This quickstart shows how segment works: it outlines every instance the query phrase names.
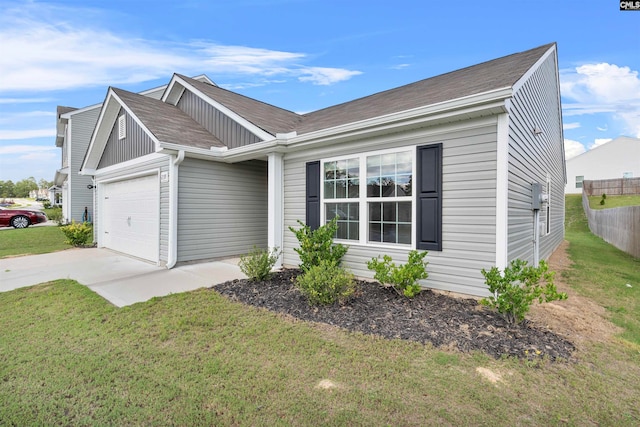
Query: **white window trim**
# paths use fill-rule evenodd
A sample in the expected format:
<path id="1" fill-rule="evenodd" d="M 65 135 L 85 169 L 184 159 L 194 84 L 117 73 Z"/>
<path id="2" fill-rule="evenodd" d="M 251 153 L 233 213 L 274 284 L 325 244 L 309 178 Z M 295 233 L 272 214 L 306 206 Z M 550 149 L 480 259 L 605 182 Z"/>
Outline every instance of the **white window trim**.
<path id="1" fill-rule="evenodd" d="M 325 203 L 359 203 L 359 241 L 334 238 L 335 242 L 351 246 L 362 246 L 374 248 L 386 248 L 415 249 L 417 228 L 416 217 L 417 210 L 415 185 L 416 179 L 416 146 L 407 146 L 397 148 L 363 152 L 320 159 L 320 225 L 326 224 Z M 372 198 L 367 196 L 366 160 L 368 156 L 406 152 L 410 154 L 412 166 L 412 193 L 410 197 L 400 197 Z M 386 202 L 411 202 L 411 244 L 376 242 L 368 242 L 368 203 L 373 201 Z M 331 199 L 325 199 L 324 190 L 324 163 L 358 158 L 360 167 L 359 184 L 359 198 Z"/>

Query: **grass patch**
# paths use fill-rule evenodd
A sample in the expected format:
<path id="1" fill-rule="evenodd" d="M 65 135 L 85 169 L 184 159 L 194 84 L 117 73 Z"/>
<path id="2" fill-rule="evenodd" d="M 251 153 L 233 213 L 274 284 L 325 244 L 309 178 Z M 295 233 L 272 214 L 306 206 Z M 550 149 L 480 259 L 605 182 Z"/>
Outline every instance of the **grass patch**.
<path id="1" fill-rule="evenodd" d="M 638 262 L 588 233 L 580 204 L 567 197 L 567 235 L 574 264 L 567 277 L 578 290 L 611 309 L 613 319 L 626 324 L 624 338 L 612 343 L 590 344 L 577 355 L 577 363 L 551 363 L 547 361 L 495 360 L 481 353 L 465 354 L 399 340 L 388 340 L 294 320 L 267 311 L 234 303 L 207 289 L 178 294 L 118 309 L 75 281 L 61 280 L 0 294 L 0 420 L 7 425 L 451 425 L 639 425 L 640 351 L 633 331 L 638 322 L 637 293 L 631 298 L 616 285 L 619 281 L 634 280 L 632 292 L 637 292 Z"/>
<path id="2" fill-rule="evenodd" d="M 566 238 L 570 243 L 568 251 L 574 264 L 571 269 L 566 271 L 564 276 L 572 286 L 582 294 L 588 297 L 609 310 L 613 322 L 625 329 L 622 338 L 640 346 L 640 260 L 614 247 L 589 231 L 587 220 L 582 207 L 580 195 L 566 195 Z M 607 205 L 611 198 L 607 198 Z"/>
<path id="3" fill-rule="evenodd" d="M 24 255 L 48 253 L 71 248 L 71 245 L 64 243 L 66 238 L 59 227 L 47 226 L 45 227 L 30 227 L 26 229 L 12 229 L 0 231 L 0 258 Z"/>
<path id="4" fill-rule="evenodd" d="M 640 195 L 629 195 L 611 196 L 607 195 L 604 205 L 599 204 L 603 197 L 599 196 L 588 196 L 589 206 L 593 209 L 606 209 L 620 207 L 631 206 L 635 206 L 640 205 Z M 573 195 L 570 197 L 574 197 Z"/>
<path id="5" fill-rule="evenodd" d="M 481 353 L 467 354 L 437 350 L 415 343 L 350 333 L 328 326 L 295 321 L 270 312 L 231 302 L 209 289 L 172 295 L 118 310 L 85 287 L 71 280 L 62 280 L 0 294 L 0 402 L 0 420 L 9 425 L 432 425 L 575 424 L 635 425 L 640 419 L 636 401 L 640 391 L 640 365 L 638 355 L 617 348 L 595 347 L 583 363 L 532 363 L 509 359 L 496 361 Z"/>

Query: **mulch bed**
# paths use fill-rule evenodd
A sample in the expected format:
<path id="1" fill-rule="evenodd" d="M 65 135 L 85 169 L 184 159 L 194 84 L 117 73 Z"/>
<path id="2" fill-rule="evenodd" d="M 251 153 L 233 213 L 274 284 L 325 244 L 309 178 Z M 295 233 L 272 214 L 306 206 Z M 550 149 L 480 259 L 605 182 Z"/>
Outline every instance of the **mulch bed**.
<path id="1" fill-rule="evenodd" d="M 286 269 L 274 274 L 269 281 L 255 282 L 244 280 L 234 280 L 215 285 L 213 289 L 235 301 L 289 315 L 302 320 L 330 324 L 352 331 L 378 335 L 390 339 L 397 338 L 431 344 L 435 347 L 457 348 L 461 352 L 482 351 L 496 358 L 507 356 L 528 359 L 571 360 L 575 348 L 572 343 L 548 330 L 536 326 L 527 320 L 517 325 L 510 325 L 497 313 L 478 304 L 477 300 L 453 297 L 427 290 L 410 299 L 400 296 L 392 289 L 376 283 L 360 282 L 360 289 L 355 298 L 346 303 L 320 307 L 310 306 L 307 300 L 295 286 L 294 281 L 300 270 Z"/>

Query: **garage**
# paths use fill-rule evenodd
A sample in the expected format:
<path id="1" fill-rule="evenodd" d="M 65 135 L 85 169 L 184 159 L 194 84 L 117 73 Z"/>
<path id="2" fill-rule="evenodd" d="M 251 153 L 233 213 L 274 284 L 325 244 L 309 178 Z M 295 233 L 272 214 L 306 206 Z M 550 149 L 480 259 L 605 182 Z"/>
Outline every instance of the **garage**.
<path id="1" fill-rule="evenodd" d="M 156 174 L 136 178 L 106 183 L 101 185 L 101 204 L 99 208 L 100 220 L 101 246 L 153 262 L 158 262 L 159 256 L 159 188 L 158 176 Z"/>

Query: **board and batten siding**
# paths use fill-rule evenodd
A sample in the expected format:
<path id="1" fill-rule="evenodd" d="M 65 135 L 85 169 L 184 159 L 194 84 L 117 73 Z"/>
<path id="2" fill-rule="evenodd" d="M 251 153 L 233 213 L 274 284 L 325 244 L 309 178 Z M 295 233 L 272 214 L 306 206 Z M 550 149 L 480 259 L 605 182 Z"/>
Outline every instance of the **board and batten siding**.
<path id="1" fill-rule="evenodd" d="M 222 142 L 230 149 L 252 144 L 262 140 L 258 137 L 217 109 L 199 97 L 188 90 L 185 90 L 177 104 L 178 108 L 193 119 Z"/>
<path id="2" fill-rule="evenodd" d="M 235 256 L 249 252 L 254 245 L 266 249 L 268 232 L 268 206 L 267 163 L 263 161 L 252 161 L 230 164 L 187 158 L 179 166 L 178 205 L 178 262 L 190 261 Z"/>
<path id="3" fill-rule="evenodd" d="M 531 183 L 540 182 L 545 192 L 548 173 L 551 179 L 551 224 L 550 234 L 546 235 L 543 225 L 540 235 L 540 259 L 547 259 L 564 238 L 564 195 L 565 179 L 562 130 L 556 73 L 557 68 L 555 55 L 551 53 L 529 77 L 516 92 L 510 102 L 509 115 L 508 192 L 508 261 L 519 258 L 532 263 L 534 258 L 534 217 L 531 204 L 532 200 Z M 545 224 L 545 212 L 543 207 L 540 212 L 541 224 Z M 542 132 L 535 135 L 532 129 L 538 129 Z"/>
<path id="4" fill-rule="evenodd" d="M 480 270 L 495 265 L 496 229 L 496 161 L 497 121 L 495 116 L 453 124 L 437 126 L 337 145 L 284 155 L 284 201 L 285 207 L 284 264 L 291 267 L 299 265 L 299 258 L 294 248 L 298 247 L 298 242 L 289 227 L 299 228 L 296 220 L 305 221 L 305 163 L 325 158 L 393 148 L 410 147 L 413 151 L 418 146 L 439 143 L 443 143 L 443 190 L 442 251 L 430 251 L 427 257 L 429 277 L 421 283 L 427 287 L 477 295 L 488 295 Z M 367 269 L 366 264 L 372 257 L 388 254 L 397 262 L 403 263 L 407 261 L 409 249 L 390 246 L 348 244 L 349 249 L 344 259 L 344 265 L 359 277 L 373 278 L 373 273 Z"/>
<path id="5" fill-rule="evenodd" d="M 92 183 L 92 176 L 79 175 L 79 172 L 101 109 L 96 107 L 72 115 L 70 121 L 71 125 L 70 136 L 70 167 L 68 176 L 66 197 L 69 198 L 69 207 L 70 211 L 66 220 L 71 221 L 82 222 L 85 208 L 86 207 L 91 218 L 95 217 L 93 210 L 93 190 L 86 187 Z M 69 142 L 65 140 L 65 145 Z"/>
<path id="6" fill-rule="evenodd" d="M 121 108 L 115 121 L 103 153 L 99 163 L 99 168 L 107 167 L 153 153 L 155 150 L 155 144 L 147 133 L 125 110 Z M 118 132 L 118 118 L 124 114 L 125 116 L 126 129 L 125 132 L 125 138 L 120 139 Z"/>
<path id="7" fill-rule="evenodd" d="M 111 182 L 118 180 L 125 180 L 129 178 L 142 176 L 148 174 L 159 175 L 163 172 L 169 173 L 169 166 L 170 156 L 152 154 L 147 161 L 144 157 L 137 160 L 135 164 L 127 164 L 120 168 L 100 175 L 97 179 L 97 187 L 96 195 L 98 201 L 103 196 L 101 184 L 106 181 Z M 160 213 L 159 228 L 159 260 L 161 264 L 166 264 L 168 257 L 169 215 L 169 182 L 160 182 Z M 101 203 L 97 202 L 94 220 L 94 234 L 97 241 L 100 228 L 98 210 Z"/>

